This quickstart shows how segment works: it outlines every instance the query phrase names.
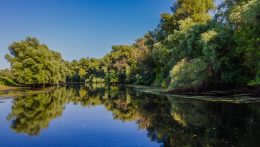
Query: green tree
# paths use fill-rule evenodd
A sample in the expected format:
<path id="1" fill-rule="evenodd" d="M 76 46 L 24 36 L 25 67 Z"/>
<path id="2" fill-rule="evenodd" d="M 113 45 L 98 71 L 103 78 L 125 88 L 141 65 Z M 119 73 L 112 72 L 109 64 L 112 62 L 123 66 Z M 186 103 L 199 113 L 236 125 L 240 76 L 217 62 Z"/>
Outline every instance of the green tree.
<path id="1" fill-rule="evenodd" d="M 187 61 L 187 59 L 183 59 L 174 66 L 170 73 L 171 79 L 170 89 L 171 88 L 177 89 L 182 88 L 189 88 L 198 87 L 202 86 L 207 79 L 208 73 L 206 72 L 207 67 L 207 63 L 200 59 L 194 59 L 190 61 Z"/>
<path id="2" fill-rule="evenodd" d="M 52 51 L 46 45 L 42 44 L 35 38 L 27 37 L 26 39 L 19 42 L 15 42 L 9 46 L 10 55 L 6 55 L 6 59 L 11 63 L 12 70 L 17 82 L 24 85 L 41 86 L 51 84 L 57 84 L 61 82 L 65 82 L 66 78 L 66 67 L 63 61 L 61 56 L 58 52 Z"/>
<path id="3" fill-rule="evenodd" d="M 80 78 L 83 79 L 86 77 L 86 71 L 82 68 L 80 68 L 79 73 Z"/>

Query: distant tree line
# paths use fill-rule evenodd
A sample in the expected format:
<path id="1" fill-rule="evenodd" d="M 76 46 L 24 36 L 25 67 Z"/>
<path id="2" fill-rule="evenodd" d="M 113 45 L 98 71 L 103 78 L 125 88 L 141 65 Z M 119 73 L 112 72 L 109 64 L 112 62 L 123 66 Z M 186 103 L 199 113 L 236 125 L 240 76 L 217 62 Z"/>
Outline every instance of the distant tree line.
<path id="1" fill-rule="evenodd" d="M 170 89 L 200 89 L 203 87 L 212 87 L 220 85 L 237 86 L 251 86 L 260 85 L 260 22 L 260 0 L 226 0 L 218 6 L 215 5 L 214 0 L 177 0 L 172 7 L 172 13 L 166 13 L 161 15 L 161 21 L 156 29 L 147 33 L 143 37 L 138 39 L 131 45 L 121 45 L 113 46 L 111 52 L 106 55 L 101 59 L 89 58 L 84 58 L 70 62 L 63 60 L 60 54 L 49 49 L 46 45 L 42 44 L 35 38 L 28 37 L 24 40 L 11 44 L 9 48 L 10 55 L 6 55 L 6 59 L 11 63 L 11 75 L 10 79 L 22 85 L 41 86 L 66 82 L 80 82 L 136 84 L 155 85 L 166 87 Z"/>

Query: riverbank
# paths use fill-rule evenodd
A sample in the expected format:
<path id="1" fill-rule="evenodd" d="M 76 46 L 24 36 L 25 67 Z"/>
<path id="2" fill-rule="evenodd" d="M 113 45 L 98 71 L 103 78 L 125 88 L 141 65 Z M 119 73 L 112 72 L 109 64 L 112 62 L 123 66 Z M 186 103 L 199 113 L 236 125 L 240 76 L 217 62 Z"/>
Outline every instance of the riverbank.
<path id="1" fill-rule="evenodd" d="M 15 87 L 11 86 L 0 85 L 0 91 L 10 90 L 19 89 L 19 87 Z"/>
<path id="2" fill-rule="evenodd" d="M 205 101 L 216 102 L 220 102 L 241 103 L 249 103 L 260 102 L 260 91 L 259 87 L 256 87 L 252 89 L 243 89 L 223 90 L 211 90 L 198 92 L 186 91 L 180 91 L 176 92 L 170 91 L 169 90 L 165 88 L 152 86 L 136 85 L 126 85 L 133 88 L 134 88 L 139 91 L 144 93 L 157 95 L 160 96 L 165 96 L 169 98 L 170 99 L 189 99 Z"/>
<path id="3" fill-rule="evenodd" d="M 127 85 L 127 86 L 136 88 L 140 89 L 144 89 L 145 91 L 150 92 L 164 93 L 171 94 L 176 95 L 174 94 L 183 95 L 203 95 L 222 96 L 231 95 L 242 94 L 246 94 L 251 95 L 260 96 L 260 87 L 251 87 L 233 88 L 229 88 L 209 89 L 198 90 L 190 89 L 179 89 L 173 90 L 175 89 L 169 89 L 161 87 L 156 86 L 144 85 Z"/>
<path id="4" fill-rule="evenodd" d="M 253 89 L 243 89 L 221 90 L 211 90 L 198 92 L 190 91 L 182 91 L 174 92 L 169 90 L 165 88 L 153 86 L 137 85 L 113 85 L 116 86 L 125 86 L 134 88 L 136 90 L 142 92 L 140 93 L 145 93 L 159 95 L 163 96 L 162 95 L 166 96 L 170 98 L 185 98 L 202 100 L 207 101 L 217 101 L 238 103 L 245 102 L 260 102 L 260 91 L 259 86 L 257 89 L 257 87 Z M 56 88 L 58 88 L 55 86 L 51 87 L 39 88 L 17 87 L 6 86 L 0 85 L 0 97 L 3 98 L 14 97 L 39 93 L 45 93 L 50 92 Z M 67 86 L 72 84 L 73 86 L 78 85 L 86 85 L 82 83 L 67 83 L 60 86 Z M 94 87 L 93 88 L 101 86 L 98 83 L 98 86 L 93 86 L 96 84 L 92 85 L 90 85 Z M 105 86 L 101 84 L 102 86 L 100 87 L 105 87 Z"/>
<path id="5" fill-rule="evenodd" d="M 43 88 L 39 88 L 35 89 L 37 88 L 20 87 L 15 87 L 0 85 L 0 99 L 7 99 L 11 97 L 14 98 L 21 96 L 32 95 L 32 94 L 47 93 L 52 91 L 56 88 L 54 87 Z"/>

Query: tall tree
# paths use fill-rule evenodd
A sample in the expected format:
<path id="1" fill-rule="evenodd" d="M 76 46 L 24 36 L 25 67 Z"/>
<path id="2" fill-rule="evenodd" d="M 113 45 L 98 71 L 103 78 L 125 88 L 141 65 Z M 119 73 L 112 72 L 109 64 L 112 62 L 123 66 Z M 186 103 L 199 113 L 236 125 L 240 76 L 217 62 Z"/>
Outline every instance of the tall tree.
<path id="1" fill-rule="evenodd" d="M 6 55 L 6 59 L 11 63 L 12 70 L 14 74 L 18 83 L 25 85 L 38 86 L 42 86 L 50 84 L 57 84 L 60 82 L 65 82 L 66 76 L 66 68 L 61 56 L 60 53 L 50 50 L 45 44 L 41 44 L 36 38 L 28 37 L 26 39 L 21 41 L 12 43 L 9 47 L 10 54 Z"/>
<path id="2" fill-rule="evenodd" d="M 165 13 L 161 15 L 161 21 L 160 25 L 161 31 L 163 31 L 166 35 L 174 33 L 174 30 L 177 30 L 179 27 L 179 21 L 182 20 L 189 18 L 193 19 L 193 21 L 198 22 L 205 22 L 209 20 L 210 20 L 210 18 L 209 11 L 214 9 L 215 7 L 215 5 L 214 0 L 177 0 L 177 2 L 175 2 L 171 8 L 172 8 L 172 14 L 168 13 Z"/>

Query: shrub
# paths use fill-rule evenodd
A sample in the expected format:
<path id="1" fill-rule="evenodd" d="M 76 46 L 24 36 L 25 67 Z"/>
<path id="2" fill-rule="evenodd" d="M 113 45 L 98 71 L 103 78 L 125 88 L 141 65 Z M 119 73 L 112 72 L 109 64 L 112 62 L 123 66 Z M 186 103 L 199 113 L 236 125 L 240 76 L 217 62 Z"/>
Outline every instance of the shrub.
<path id="1" fill-rule="evenodd" d="M 171 80 L 169 88 L 178 89 L 193 88 L 197 88 L 197 87 L 202 85 L 205 81 L 207 78 L 207 63 L 206 63 L 202 60 L 198 58 L 188 61 L 187 59 L 183 59 L 175 65 L 172 69 L 170 73 L 170 76 Z"/>
<path id="2" fill-rule="evenodd" d="M 0 75 L 0 85 L 14 86 L 19 86 L 19 84 L 15 83 L 13 80 L 6 77 L 1 77 Z"/>
<path id="3" fill-rule="evenodd" d="M 97 77 L 91 76 L 91 78 L 85 80 L 85 83 L 105 83 L 105 79 Z"/>
<path id="4" fill-rule="evenodd" d="M 93 83 L 104 83 L 106 81 L 102 78 L 94 77 L 92 80 Z"/>

